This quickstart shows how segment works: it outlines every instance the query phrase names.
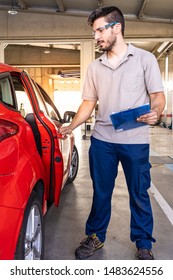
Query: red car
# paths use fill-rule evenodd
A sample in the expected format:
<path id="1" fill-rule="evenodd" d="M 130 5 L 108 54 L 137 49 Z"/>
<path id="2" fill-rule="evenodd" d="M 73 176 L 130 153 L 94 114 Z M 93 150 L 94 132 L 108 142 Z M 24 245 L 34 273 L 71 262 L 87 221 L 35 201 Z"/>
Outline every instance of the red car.
<path id="1" fill-rule="evenodd" d="M 57 109 L 50 98 L 41 87 L 32 80 L 25 72 L 5 64 L 0 64 L 0 259 L 43 259 L 44 251 L 44 232 L 43 217 L 46 212 L 49 204 L 53 203 L 58 206 L 61 191 L 63 187 L 67 182 L 72 183 L 77 175 L 79 159 L 77 149 L 74 142 L 74 138 L 73 134 L 62 138 L 58 131 L 61 126 L 65 121 L 60 115 Z M 74 112 L 65 112 L 65 118 L 73 117 Z"/>

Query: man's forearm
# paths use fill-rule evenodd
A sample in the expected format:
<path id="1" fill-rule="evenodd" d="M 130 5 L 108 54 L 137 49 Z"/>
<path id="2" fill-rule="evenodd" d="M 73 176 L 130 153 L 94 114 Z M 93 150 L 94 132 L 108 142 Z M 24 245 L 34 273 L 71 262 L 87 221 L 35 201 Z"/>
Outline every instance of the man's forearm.
<path id="1" fill-rule="evenodd" d="M 70 125 L 61 127 L 60 132 L 63 134 L 68 134 L 70 133 L 76 128 L 87 120 L 91 115 L 96 105 L 96 103 L 97 102 L 93 101 L 84 100 L 80 106 Z"/>
<path id="2" fill-rule="evenodd" d="M 74 129 L 86 121 L 91 115 L 95 107 L 96 103 L 96 102 L 87 101 L 83 101 L 83 102 L 80 106 L 70 125 L 72 129 Z"/>
<path id="3" fill-rule="evenodd" d="M 165 97 L 163 92 L 157 92 L 159 93 L 154 93 L 150 94 L 150 100 L 151 112 L 147 114 L 140 116 L 137 120 L 137 121 L 142 122 L 144 122 L 150 125 L 152 125 L 156 124 L 159 119 L 161 114 L 164 109 L 165 105 Z"/>
<path id="4" fill-rule="evenodd" d="M 150 95 L 151 101 L 151 110 L 156 111 L 157 113 L 157 118 L 159 119 L 160 116 L 164 109 L 165 105 L 165 95 L 161 92 L 159 93 L 154 93 Z"/>

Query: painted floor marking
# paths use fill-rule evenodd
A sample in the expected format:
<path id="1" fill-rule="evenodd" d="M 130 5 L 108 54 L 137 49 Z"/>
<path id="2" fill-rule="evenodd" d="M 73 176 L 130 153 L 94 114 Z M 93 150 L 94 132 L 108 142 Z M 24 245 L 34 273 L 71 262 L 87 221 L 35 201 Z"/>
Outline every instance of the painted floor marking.
<path id="1" fill-rule="evenodd" d="M 153 183 L 151 182 L 150 192 L 151 192 L 158 203 L 167 217 L 168 219 L 171 223 L 173 226 L 173 210 L 162 196 L 157 189 Z"/>

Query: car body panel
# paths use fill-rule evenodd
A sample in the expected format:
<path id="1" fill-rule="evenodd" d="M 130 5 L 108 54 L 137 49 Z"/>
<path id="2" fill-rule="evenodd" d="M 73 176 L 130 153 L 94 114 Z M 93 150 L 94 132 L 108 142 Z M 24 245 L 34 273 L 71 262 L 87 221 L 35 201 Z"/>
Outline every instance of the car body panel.
<path id="1" fill-rule="evenodd" d="M 41 87 L 36 84 L 25 72 L 10 66 L 0 63 L 0 133 L 6 133 L 6 124 L 14 124 L 14 134 L 5 135 L 5 138 L 0 138 L 0 215 L 1 219 L 0 228 L 0 259 L 13 259 L 17 242 L 22 224 L 24 212 L 31 194 L 37 187 L 44 190 L 42 202 L 43 214 L 45 214 L 47 209 L 47 202 L 50 201 L 58 206 L 61 191 L 68 178 L 74 143 L 74 138 L 73 134 L 63 138 L 59 131 L 62 124 L 60 115 L 50 98 Z"/>
<path id="2" fill-rule="evenodd" d="M 0 237 L 1 235 L 0 242 L 0 260 L 10 260 L 14 259 L 14 254 L 19 234 L 23 218 L 24 212 L 24 210 L 20 209 L 11 208 L 0 206 L 1 225 L 3 225 L 4 226 L 0 226 Z M 10 218 L 10 223 L 8 222 L 9 220 Z"/>

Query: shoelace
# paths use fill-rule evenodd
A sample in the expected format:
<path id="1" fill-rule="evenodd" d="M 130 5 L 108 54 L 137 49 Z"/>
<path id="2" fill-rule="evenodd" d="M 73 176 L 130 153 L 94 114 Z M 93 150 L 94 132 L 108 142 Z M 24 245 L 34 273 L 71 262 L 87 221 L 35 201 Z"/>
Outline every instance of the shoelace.
<path id="1" fill-rule="evenodd" d="M 92 243 L 93 247 L 95 245 L 94 242 L 95 237 L 91 236 L 88 236 L 88 237 L 84 239 L 81 243 L 81 245 L 82 245 L 87 248 L 89 248 Z"/>

